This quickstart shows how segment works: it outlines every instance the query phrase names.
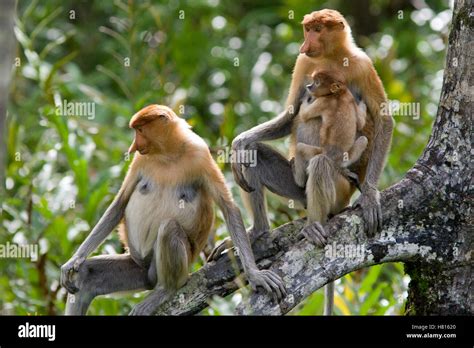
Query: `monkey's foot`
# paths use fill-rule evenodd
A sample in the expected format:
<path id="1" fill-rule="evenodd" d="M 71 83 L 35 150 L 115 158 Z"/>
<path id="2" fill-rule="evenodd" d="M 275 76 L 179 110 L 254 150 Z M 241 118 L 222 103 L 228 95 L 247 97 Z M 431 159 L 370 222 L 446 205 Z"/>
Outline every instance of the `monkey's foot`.
<path id="1" fill-rule="evenodd" d="M 383 221 L 382 220 L 382 213 L 380 201 L 380 194 L 378 190 L 374 188 L 374 189 L 363 191 L 362 193 L 353 205 L 355 207 L 360 206 L 362 209 L 363 215 L 368 237 L 374 237 L 375 233 L 381 230 Z"/>
<path id="2" fill-rule="evenodd" d="M 326 245 L 327 243 L 327 238 L 329 234 L 323 227 L 320 222 L 312 222 L 305 226 L 301 231 L 301 236 L 305 238 L 309 241 L 314 244 L 318 247 L 322 247 Z"/>
<path id="3" fill-rule="evenodd" d="M 227 236 L 220 244 L 216 246 L 207 259 L 208 262 L 212 261 L 216 261 L 224 255 L 226 250 L 233 250 L 234 246 L 232 240 Z M 251 245 L 261 236 L 270 230 L 255 230 L 254 228 L 250 228 L 247 232 L 250 240 Z"/>
<path id="4" fill-rule="evenodd" d="M 73 294 L 79 291 L 79 287 L 77 285 L 77 279 L 78 273 L 81 267 L 85 260 L 85 258 L 81 257 L 73 256 L 67 263 L 61 267 L 60 283 L 69 293 Z"/>
<path id="5" fill-rule="evenodd" d="M 261 287 L 274 298 L 277 302 L 287 295 L 283 280 L 275 273 L 269 270 L 255 270 L 248 272 L 247 276 L 249 283 L 254 291 L 257 291 L 257 287 Z"/>
<path id="6" fill-rule="evenodd" d="M 346 168 L 342 168 L 344 169 L 340 169 L 340 173 L 351 183 L 360 191 L 360 185 L 359 176 L 355 173 Z"/>

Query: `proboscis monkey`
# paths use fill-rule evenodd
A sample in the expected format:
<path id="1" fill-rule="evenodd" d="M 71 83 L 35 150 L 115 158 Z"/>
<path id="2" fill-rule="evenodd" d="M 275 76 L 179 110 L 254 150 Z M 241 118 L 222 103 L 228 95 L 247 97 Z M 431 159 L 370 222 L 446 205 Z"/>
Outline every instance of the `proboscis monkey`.
<path id="1" fill-rule="evenodd" d="M 278 139 L 291 134 L 290 158 L 294 157 L 296 145 L 305 134 L 306 129 L 295 121 L 299 111 L 301 102 L 307 95 L 305 88 L 307 77 L 314 71 L 325 70 L 336 71 L 342 74 L 349 88 L 355 97 L 364 101 L 367 107 L 366 125 L 356 136 L 366 136 L 369 144 L 359 160 L 348 169 L 357 174 L 361 184 L 361 194 L 355 204 L 361 207 L 367 233 L 371 236 L 382 227 L 382 214 L 377 183 L 383 169 L 391 141 L 393 129 L 393 120 L 391 116 L 382 113 L 382 107 L 388 101 L 381 81 L 369 57 L 354 43 L 350 28 L 344 17 L 338 11 L 325 9 L 305 15 L 303 20 L 304 40 L 295 65 L 287 101 L 286 109 L 275 118 L 242 133 L 233 140 L 232 147 L 233 151 L 257 151 L 257 165 L 245 167 L 240 163 L 232 163 L 234 178 L 241 188 L 242 197 L 253 217 L 253 225 L 250 231 L 251 240 L 270 229 L 265 204 L 264 187 L 279 195 L 306 204 L 305 190 L 295 183 L 289 159 L 261 141 Z M 326 232 L 321 224 L 315 223 L 305 227 L 306 235 L 313 234 L 312 240 L 326 237 Z M 230 244 L 226 242 L 216 248 L 210 257 L 216 258 Z M 319 131 L 311 135 L 318 143 Z M 316 177 L 322 173 L 314 173 Z"/>
<path id="2" fill-rule="evenodd" d="M 138 152 L 134 157 L 120 190 L 115 199 L 89 235 L 73 256 L 61 269 L 61 283 L 69 291 L 66 314 L 85 314 L 90 303 L 95 296 L 121 291 L 153 289 L 149 295 L 131 311 L 132 315 L 151 315 L 165 301 L 171 298 L 187 281 L 189 266 L 204 247 L 213 224 L 213 212 L 212 201 L 216 202 L 222 211 L 232 239 L 239 251 L 239 256 L 248 280 L 253 288 L 261 287 L 279 298 L 285 295 L 285 289 L 279 276 L 268 270 L 258 270 L 248 237 L 245 231 L 240 212 L 233 200 L 222 173 L 213 159 L 205 142 L 191 130 L 186 121 L 180 118 L 167 106 L 151 105 L 142 109 L 131 118 L 130 125 L 135 131 L 135 138 L 128 153 Z M 122 220 L 122 238 L 128 247 L 129 253 L 121 255 L 110 255 L 87 258 L 90 253 L 95 250 Z"/>

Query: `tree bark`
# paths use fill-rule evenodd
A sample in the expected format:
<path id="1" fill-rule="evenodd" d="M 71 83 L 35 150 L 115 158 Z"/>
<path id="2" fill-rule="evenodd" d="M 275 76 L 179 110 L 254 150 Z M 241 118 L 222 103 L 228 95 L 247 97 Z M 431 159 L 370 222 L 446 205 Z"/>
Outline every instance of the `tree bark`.
<path id="1" fill-rule="evenodd" d="M 0 193 L 3 189 L 5 181 L 4 173 L 5 173 L 6 134 L 5 123 L 6 119 L 7 103 L 9 92 L 9 85 L 12 68 L 12 63 L 15 47 L 15 42 L 13 29 L 15 10 L 15 0 L 4 0 L 0 2 L 0 86 Z"/>
<path id="2" fill-rule="evenodd" d="M 456 1 L 449 42 L 443 87 L 437 115 L 430 140 L 422 155 L 413 167 L 400 182 L 383 191 L 381 195 L 384 224 L 382 232 L 373 238 L 366 238 L 360 208 L 351 208 L 330 220 L 326 227 L 331 234 L 328 247 L 322 250 L 303 240 L 298 240 L 297 236 L 303 224 L 303 220 L 294 221 L 276 229 L 270 234 L 261 237 L 253 246 L 259 267 L 272 269 L 284 279 L 289 295 L 278 304 L 264 294 L 257 292 L 250 295 L 237 309 L 237 314 L 280 315 L 286 314 L 300 302 L 325 284 L 355 270 L 386 262 L 405 262 L 406 271 L 411 277 L 407 307 L 407 314 L 430 315 L 473 314 L 472 267 L 473 218 L 470 213 L 472 194 L 470 159 L 471 151 L 473 84 L 472 72 L 474 49 L 473 1 Z M 235 272 L 242 269 L 235 256 L 231 254 L 206 265 L 192 275 L 189 281 L 178 293 L 175 299 L 161 307 L 157 313 L 177 315 L 197 313 L 207 306 L 208 300 L 214 295 L 224 296 L 236 290 Z"/>

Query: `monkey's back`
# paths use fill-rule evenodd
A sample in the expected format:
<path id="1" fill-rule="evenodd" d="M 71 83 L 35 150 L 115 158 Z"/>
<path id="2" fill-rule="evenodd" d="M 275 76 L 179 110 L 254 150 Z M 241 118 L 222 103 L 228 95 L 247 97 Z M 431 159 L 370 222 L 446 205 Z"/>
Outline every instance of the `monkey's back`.
<path id="1" fill-rule="evenodd" d="M 338 147 L 339 151 L 346 152 L 350 150 L 356 140 L 357 124 L 357 106 L 354 98 L 350 92 L 346 89 L 342 94 L 334 98 L 335 103 L 335 108 L 323 116 L 323 118 L 320 132 L 321 146 L 325 148 L 332 147 Z"/>

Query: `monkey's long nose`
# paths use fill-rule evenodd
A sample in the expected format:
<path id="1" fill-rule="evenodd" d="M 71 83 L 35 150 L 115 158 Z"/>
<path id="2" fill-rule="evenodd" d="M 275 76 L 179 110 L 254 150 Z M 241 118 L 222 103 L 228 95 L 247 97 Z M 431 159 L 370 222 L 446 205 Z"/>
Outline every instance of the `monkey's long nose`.
<path id="1" fill-rule="evenodd" d="M 303 54 L 307 53 L 309 50 L 309 45 L 310 47 L 308 40 L 305 40 L 301 46 L 300 47 L 300 53 Z"/>
<path id="2" fill-rule="evenodd" d="M 129 146 L 128 153 L 130 154 L 135 153 L 133 152 L 137 151 L 137 147 L 135 139 L 130 147 Z"/>

